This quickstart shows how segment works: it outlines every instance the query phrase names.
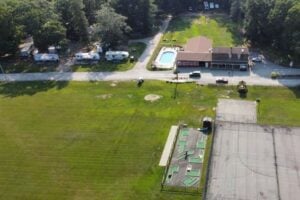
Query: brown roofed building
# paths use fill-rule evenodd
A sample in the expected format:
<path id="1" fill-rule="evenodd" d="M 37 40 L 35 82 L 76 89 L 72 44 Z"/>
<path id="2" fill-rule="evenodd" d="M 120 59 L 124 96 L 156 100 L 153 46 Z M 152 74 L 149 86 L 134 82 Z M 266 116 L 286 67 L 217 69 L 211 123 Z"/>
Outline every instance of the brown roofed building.
<path id="1" fill-rule="evenodd" d="M 209 53 L 209 49 L 213 48 L 212 47 L 212 40 L 209 39 L 205 37 L 201 36 L 197 37 L 195 37 L 190 39 L 184 47 L 184 51 L 197 52 L 205 53 Z"/>
<path id="2" fill-rule="evenodd" d="M 240 69 L 248 66 L 248 62 L 249 52 L 248 48 L 240 47 L 220 47 L 212 48 L 212 41 L 202 36 L 199 37 L 196 37 L 189 40 L 185 46 L 183 51 L 179 51 L 177 54 L 176 61 L 177 67 L 202 67 L 211 68 L 232 69 Z"/>

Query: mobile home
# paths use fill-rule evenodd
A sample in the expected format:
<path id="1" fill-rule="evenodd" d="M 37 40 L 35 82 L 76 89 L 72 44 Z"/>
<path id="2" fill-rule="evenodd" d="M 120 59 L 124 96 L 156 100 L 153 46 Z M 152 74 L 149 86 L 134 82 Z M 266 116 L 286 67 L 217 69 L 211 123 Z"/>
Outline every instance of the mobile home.
<path id="1" fill-rule="evenodd" d="M 107 51 L 105 55 L 106 60 L 111 61 L 119 61 L 127 59 L 129 56 L 129 52 L 125 51 Z"/>

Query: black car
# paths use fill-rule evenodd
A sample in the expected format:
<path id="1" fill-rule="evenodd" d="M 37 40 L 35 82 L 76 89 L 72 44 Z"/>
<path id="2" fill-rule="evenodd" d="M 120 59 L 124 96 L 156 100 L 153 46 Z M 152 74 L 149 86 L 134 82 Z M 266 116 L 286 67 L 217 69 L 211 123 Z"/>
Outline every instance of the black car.
<path id="1" fill-rule="evenodd" d="M 228 82 L 228 79 L 224 78 L 216 78 L 216 83 L 225 84 L 229 83 Z"/>
<path id="2" fill-rule="evenodd" d="M 201 72 L 199 71 L 194 71 L 189 73 L 189 78 L 201 78 Z"/>

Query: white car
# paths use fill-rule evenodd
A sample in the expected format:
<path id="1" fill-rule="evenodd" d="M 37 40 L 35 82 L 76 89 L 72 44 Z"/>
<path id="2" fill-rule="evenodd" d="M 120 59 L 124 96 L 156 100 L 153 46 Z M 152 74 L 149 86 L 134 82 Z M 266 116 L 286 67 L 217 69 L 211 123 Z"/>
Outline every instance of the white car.
<path id="1" fill-rule="evenodd" d="M 253 57 L 251 60 L 254 62 L 262 62 L 262 57 L 260 56 L 256 56 L 258 57 Z"/>

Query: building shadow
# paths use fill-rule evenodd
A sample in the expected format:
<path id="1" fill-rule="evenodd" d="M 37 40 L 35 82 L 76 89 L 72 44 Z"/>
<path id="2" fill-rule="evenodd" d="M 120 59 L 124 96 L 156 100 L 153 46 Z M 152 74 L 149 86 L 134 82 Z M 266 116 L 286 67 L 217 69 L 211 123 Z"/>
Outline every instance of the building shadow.
<path id="1" fill-rule="evenodd" d="M 31 82 L 16 82 L 0 83 L 0 95 L 9 98 L 13 98 L 15 97 L 27 95 L 28 96 L 32 96 L 40 92 L 45 92 L 49 90 L 54 88 L 58 90 L 60 90 L 68 86 L 69 82 L 67 81 L 33 81 Z"/>

